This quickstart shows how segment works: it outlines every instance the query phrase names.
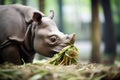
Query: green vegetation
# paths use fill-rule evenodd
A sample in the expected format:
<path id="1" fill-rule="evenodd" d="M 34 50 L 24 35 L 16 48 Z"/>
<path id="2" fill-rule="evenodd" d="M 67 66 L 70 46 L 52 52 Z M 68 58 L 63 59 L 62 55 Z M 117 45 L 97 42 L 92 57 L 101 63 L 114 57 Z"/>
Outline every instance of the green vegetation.
<path id="1" fill-rule="evenodd" d="M 77 48 L 72 44 L 70 45 L 69 45 L 66 47 L 61 50 L 63 51 L 61 51 L 52 58 L 51 58 L 49 62 L 50 64 L 59 65 L 66 65 L 77 64 L 78 62 L 78 57 L 79 53 Z"/>

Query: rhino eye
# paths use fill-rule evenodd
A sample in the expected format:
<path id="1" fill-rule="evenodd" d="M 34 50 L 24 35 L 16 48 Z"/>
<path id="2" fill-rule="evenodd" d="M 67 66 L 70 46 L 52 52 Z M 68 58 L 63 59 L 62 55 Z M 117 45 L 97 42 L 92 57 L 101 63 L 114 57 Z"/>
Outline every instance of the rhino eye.
<path id="1" fill-rule="evenodd" d="M 51 42 L 56 42 L 57 38 L 56 36 L 51 36 L 50 39 Z"/>

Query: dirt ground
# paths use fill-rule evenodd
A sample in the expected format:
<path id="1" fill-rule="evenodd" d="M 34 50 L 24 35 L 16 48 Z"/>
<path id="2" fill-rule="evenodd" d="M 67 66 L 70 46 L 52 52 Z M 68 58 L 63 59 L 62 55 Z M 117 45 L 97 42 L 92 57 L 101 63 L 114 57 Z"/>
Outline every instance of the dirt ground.
<path id="1" fill-rule="evenodd" d="M 29 64 L 19 65 L 21 66 L 5 63 L 7 64 L 0 65 L 0 80 L 116 80 L 120 79 L 120 67 L 114 66 L 107 66 L 100 64 L 83 64 L 71 65 L 67 66 L 59 65 L 56 66 L 51 64 L 45 63 L 37 63 Z"/>

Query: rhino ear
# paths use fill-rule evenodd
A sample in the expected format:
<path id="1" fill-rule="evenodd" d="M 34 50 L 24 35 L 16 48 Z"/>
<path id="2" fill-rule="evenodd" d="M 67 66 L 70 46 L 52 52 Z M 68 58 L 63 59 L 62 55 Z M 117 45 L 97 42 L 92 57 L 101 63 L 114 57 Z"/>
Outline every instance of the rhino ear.
<path id="1" fill-rule="evenodd" d="M 34 12 L 33 17 L 33 21 L 41 23 L 42 15 L 40 13 L 36 12 Z"/>
<path id="2" fill-rule="evenodd" d="M 52 19 L 53 19 L 54 15 L 54 11 L 52 10 L 50 10 L 50 13 L 49 18 Z"/>

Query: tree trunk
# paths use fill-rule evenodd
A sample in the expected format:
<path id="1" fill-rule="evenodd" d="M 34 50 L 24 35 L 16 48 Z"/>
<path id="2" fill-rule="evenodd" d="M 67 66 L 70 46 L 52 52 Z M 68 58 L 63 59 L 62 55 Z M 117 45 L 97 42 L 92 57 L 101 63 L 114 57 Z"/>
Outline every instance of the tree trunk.
<path id="1" fill-rule="evenodd" d="M 44 13 L 45 11 L 45 0 L 39 0 L 39 10 Z"/>
<path id="2" fill-rule="evenodd" d="M 117 9 L 117 13 L 119 21 L 119 26 L 120 24 L 120 1 L 116 0 L 115 0 L 115 4 Z"/>
<path id="3" fill-rule="evenodd" d="M 112 18 L 112 14 L 111 9 L 110 0 L 102 0 L 103 12 L 104 12 L 105 22 L 104 30 L 104 34 L 103 39 L 104 37 L 105 48 L 104 52 L 105 54 L 104 63 L 107 64 L 114 64 L 114 62 L 116 54 L 116 42 L 114 28 Z"/>
<path id="4" fill-rule="evenodd" d="M 13 1 L 10 3 L 14 4 L 18 1 L 14 0 L 11 0 Z"/>
<path id="5" fill-rule="evenodd" d="M 90 62 L 95 63 L 100 63 L 101 61 L 100 45 L 101 41 L 101 30 L 99 18 L 99 0 L 91 0 L 91 5 L 92 13 L 92 17 L 91 30 L 91 36 L 92 46 L 92 50 Z"/>
<path id="6" fill-rule="evenodd" d="M 63 0 L 57 0 L 58 2 L 59 13 L 58 13 L 59 15 L 58 18 L 59 16 L 58 20 L 59 18 L 58 22 L 59 20 L 58 24 L 60 31 L 64 32 L 63 23 L 63 9 L 62 11 Z"/>
<path id="7" fill-rule="evenodd" d="M 5 0 L 0 0 L 0 5 L 4 5 L 5 4 Z"/>
<path id="8" fill-rule="evenodd" d="M 27 4 L 27 0 L 22 0 L 22 4 L 25 5 Z"/>

